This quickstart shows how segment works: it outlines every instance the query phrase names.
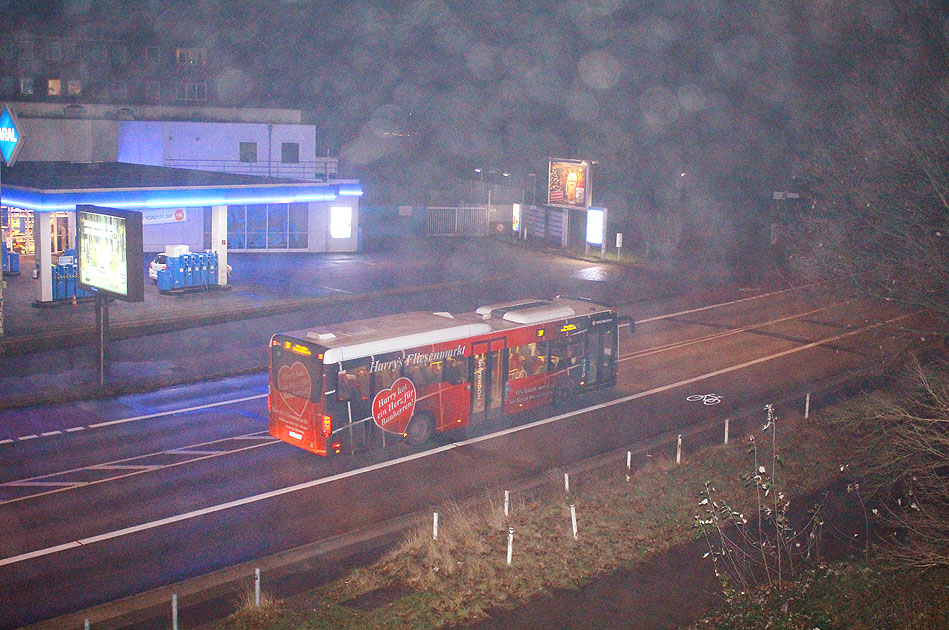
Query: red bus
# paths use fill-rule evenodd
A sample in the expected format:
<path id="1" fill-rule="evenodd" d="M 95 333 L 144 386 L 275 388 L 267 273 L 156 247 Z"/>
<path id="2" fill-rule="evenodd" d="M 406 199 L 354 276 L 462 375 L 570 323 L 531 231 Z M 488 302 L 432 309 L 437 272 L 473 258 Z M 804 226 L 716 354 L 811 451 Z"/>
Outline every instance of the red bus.
<path id="1" fill-rule="evenodd" d="M 579 394 L 615 384 L 617 361 L 617 313 L 612 307 L 582 299 L 557 297 L 551 300 L 523 300 L 480 307 L 473 313 L 460 314 L 415 312 L 380 317 L 273 335 L 269 347 L 269 434 L 318 455 L 350 453 L 403 439 L 416 446 L 425 442 L 436 432 L 472 428 L 524 410 L 547 405 L 560 405 Z"/>

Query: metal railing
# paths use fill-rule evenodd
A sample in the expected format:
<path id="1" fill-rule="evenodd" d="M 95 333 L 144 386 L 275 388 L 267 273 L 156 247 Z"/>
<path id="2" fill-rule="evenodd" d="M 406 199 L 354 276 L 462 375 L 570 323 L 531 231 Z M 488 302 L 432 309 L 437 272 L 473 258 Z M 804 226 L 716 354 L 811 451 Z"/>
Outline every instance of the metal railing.
<path id="1" fill-rule="evenodd" d="M 338 174 L 338 158 L 318 158 L 312 161 L 303 161 L 296 163 L 287 163 L 276 161 L 243 162 L 238 160 L 208 159 L 166 159 L 163 166 L 175 168 L 241 174 L 262 177 L 270 177 L 311 181 L 327 181 Z"/>

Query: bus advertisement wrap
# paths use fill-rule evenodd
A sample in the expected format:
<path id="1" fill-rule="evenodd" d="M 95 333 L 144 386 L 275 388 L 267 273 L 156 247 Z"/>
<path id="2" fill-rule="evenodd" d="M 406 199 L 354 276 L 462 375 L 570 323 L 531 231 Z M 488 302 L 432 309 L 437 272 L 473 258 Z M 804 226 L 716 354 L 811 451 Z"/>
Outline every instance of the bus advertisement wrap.
<path id="1" fill-rule="evenodd" d="M 589 162 L 584 160 L 553 160 L 549 160 L 548 180 L 548 205 L 552 206 L 572 208 L 587 208 L 590 204 L 591 195 Z"/>
<path id="2" fill-rule="evenodd" d="M 143 244 L 142 231 L 142 216 L 140 212 L 87 205 L 79 205 L 77 211 L 78 284 L 81 289 L 101 291 L 118 299 L 129 302 L 144 302 Z"/>
<path id="3" fill-rule="evenodd" d="M 412 381 L 404 377 L 400 377 L 393 383 L 391 387 L 379 390 L 372 401 L 372 415 L 375 422 L 380 428 L 388 432 L 401 435 L 405 432 L 412 417 L 414 411 L 416 399 L 416 389 Z"/>

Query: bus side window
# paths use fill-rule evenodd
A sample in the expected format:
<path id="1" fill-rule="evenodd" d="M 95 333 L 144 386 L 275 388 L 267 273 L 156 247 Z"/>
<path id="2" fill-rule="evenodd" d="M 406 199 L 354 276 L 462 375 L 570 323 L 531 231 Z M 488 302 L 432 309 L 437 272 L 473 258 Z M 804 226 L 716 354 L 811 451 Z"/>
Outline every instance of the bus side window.
<path id="1" fill-rule="evenodd" d="M 400 377 L 400 368 L 393 368 L 395 369 L 380 370 L 373 373 L 375 382 L 374 385 L 374 391 L 377 392 L 382 389 L 390 388 L 396 379 Z"/>
<path id="2" fill-rule="evenodd" d="M 508 378 L 511 380 L 527 376 L 527 359 L 520 353 L 526 346 L 520 346 L 509 348 L 508 367 L 509 373 Z"/>
<path id="3" fill-rule="evenodd" d="M 459 359 L 452 357 L 445 359 L 444 374 L 444 379 L 454 385 L 459 385 L 463 383 L 467 380 L 467 362 L 463 359 Z"/>

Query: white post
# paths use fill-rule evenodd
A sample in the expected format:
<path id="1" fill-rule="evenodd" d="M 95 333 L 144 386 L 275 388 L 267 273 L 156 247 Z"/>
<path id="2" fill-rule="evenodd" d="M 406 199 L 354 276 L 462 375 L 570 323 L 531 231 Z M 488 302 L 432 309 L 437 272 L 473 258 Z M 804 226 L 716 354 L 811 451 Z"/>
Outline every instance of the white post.
<path id="1" fill-rule="evenodd" d="M 808 419 L 809 415 L 810 399 L 810 393 L 809 391 L 806 395 L 805 404 L 805 408 L 804 419 Z"/>
<path id="2" fill-rule="evenodd" d="M 437 540 L 438 528 L 438 513 L 433 511 L 433 540 Z"/>
<path id="3" fill-rule="evenodd" d="M 509 500 L 510 492 L 506 489 L 504 492 L 504 513 L 505 517 L 509 516 Z"/>
<path id="4" fill-rule="evenodd" d="M 173 593 L 172 598 L 172 626 L 173 630 L 178 630 L 178 607 L 177 594 Z"/>
<path id="5" fill-rule="evenodd" d="M 681 462 L 682 437 L 683 435 L 679 434 L 677 440 L 676 464 L 679 465 Z"/>
<path id="6" fill-rule="evenodd" d="M 53 289 L 51 265 L 53 260 L 51 251 L 52 243 L 51 235 L 52 213 L 34 211 L 34 226 L 33 231 L 35 260 L 39 265 L 38 269 L 37 302 L 53 302 Z"/>
<path id="7" fill-rule="evenodd" d="M 260 607 L 260 596 L 261 576 L 260 569 L 256 567 L 255 572 L 255 607 L 258 608 Z"/>
<path id="8" fill-rule="evenodd" d="M 568 493 L 570 492 L 569 481 L 569 473 L 564 473 L 564 484 L 565 492 Z"/>
<path id="9" fill-rule="evenodd" d="M 570 504 L 573 537 L 575 540 L 578 539 L 578 534 L 575 504 Z"/>
<path id="10" fill-rule="evenodd" d="M 512 553 L 513 545 L 514 531 L 515 531 L 513 527 L 509 527 L 508 543 L 507 554 L 507 565 L 510 565 L 512 561 Z"/>
<path id="11" fill-rule="evenodd" d="M 626 464 L 626 481 L 630 483 L 631 477 L 631 451 L 627 451 Z"/>
<path id="12" fill-rule="evenodd" d="M 223 286 L 228 284 L 227 274 L 228 254 L 227 241 L 227 205 L 223 206 L 212 206 L 211 211 L 211 250 L 217 254 L 218 264 L 218 269 L 217 278 L 214 279 L 214 284 Z"/>
<path id="13" fill-rule="evenodd" d="M 85 619 L 84 622 L 84 630 L 90 630 L 90 623 L 88 619 Z"/>
<path id="14" fill-rule="evenodd" d="M 724 442 L 727 446 L 729 439 L 729 418 L 726 418 L 725 421 Z"/>

